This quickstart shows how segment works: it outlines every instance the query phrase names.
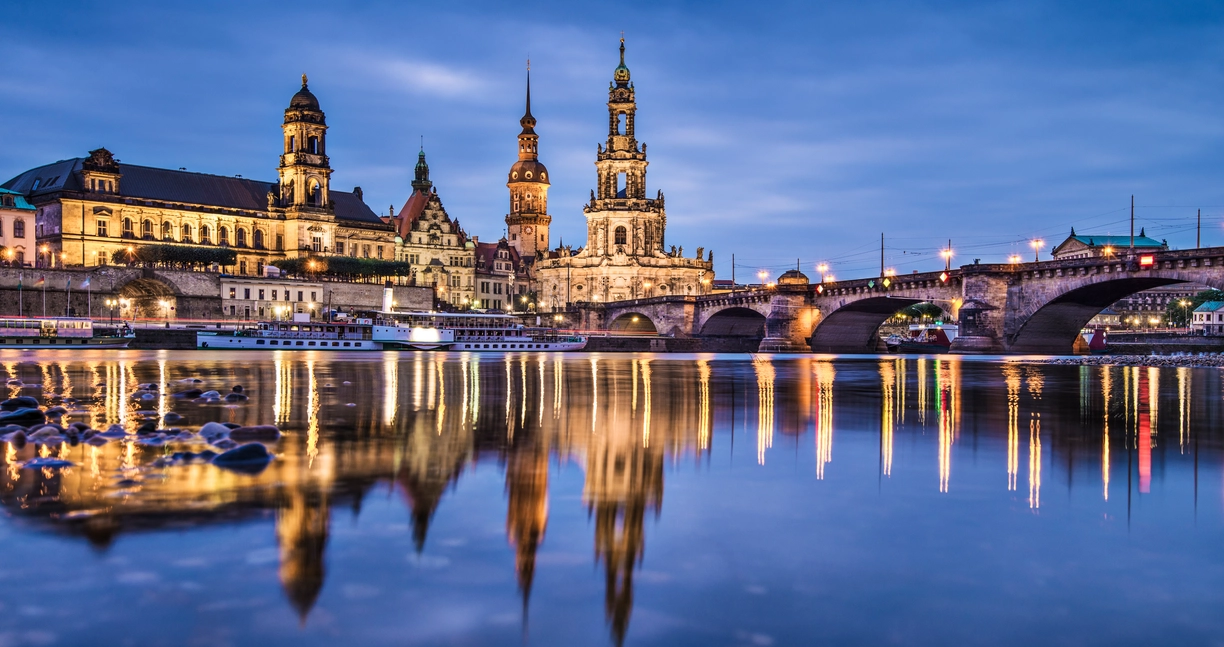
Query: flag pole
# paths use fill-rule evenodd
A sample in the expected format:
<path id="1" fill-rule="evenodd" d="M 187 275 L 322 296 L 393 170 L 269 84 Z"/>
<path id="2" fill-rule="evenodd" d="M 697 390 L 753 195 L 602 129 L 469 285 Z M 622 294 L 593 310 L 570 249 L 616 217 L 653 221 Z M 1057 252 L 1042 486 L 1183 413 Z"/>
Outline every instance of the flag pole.
<path id="1" fill-rule="evenodd" d="M 19 317 L 23 316 L 23 273 L 19 273 L 19 280 L 18 284 L 19 292 L 19 311 L 18 315 Z"/>
<path id="2" fill-rule="evenodd" d="M 66 289 L 65 316 L 66 317 L 70 316 L 71 309 L 70 307 L 71 285 L 71 278 L 68 278 L 66 284 Z"/>
<path id="3" fill-rule="evenodd" d="M 46 279 L 45 274 L 41 277 L 42 289 L 42 315 L 45 319 L 46 315 Z"/>

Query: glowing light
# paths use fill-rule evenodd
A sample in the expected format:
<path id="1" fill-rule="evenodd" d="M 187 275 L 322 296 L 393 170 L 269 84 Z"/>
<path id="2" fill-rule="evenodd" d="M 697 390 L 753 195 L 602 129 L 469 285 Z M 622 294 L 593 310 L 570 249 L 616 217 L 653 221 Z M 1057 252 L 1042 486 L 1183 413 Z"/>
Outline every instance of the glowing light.
<path id="1" fill-rule="evenodd" d="M 1035 255 L 1034 258 L 1035 262 L 1039 261 L 1039 250 L 1045 245 L 1045 241 L 1041 239 L 1034 239 L 1030 241 L 1030 245 L 1034 250 Z"/>
<path id="2" fill-rule="evenodd" d="M 1019 264 L 1022 260 L 1020 255 L 1014 254 L 1009 257 L 1009 263 L 1014 264 Z"/>
<path id="3" fill-rule="evenodd" d="M 1142 255 L 1139 259 L 1139 265 L 1142 267 L 1150 267 L 1154 266 L 1155 260 L 1153 255 Z"/>

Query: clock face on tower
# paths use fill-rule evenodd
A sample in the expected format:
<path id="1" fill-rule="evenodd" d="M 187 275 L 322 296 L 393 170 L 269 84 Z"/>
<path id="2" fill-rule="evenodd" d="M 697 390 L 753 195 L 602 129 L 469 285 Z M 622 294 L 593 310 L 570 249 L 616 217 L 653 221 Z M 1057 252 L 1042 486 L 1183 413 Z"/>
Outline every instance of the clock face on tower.
<path id="1" fill-rule="evenodd" d="M 525 226 L 527 227 L 524 227 L 523 231 L 525 234 L 529 234 L 533 233 L 533 228 L 529 226 Z"/>

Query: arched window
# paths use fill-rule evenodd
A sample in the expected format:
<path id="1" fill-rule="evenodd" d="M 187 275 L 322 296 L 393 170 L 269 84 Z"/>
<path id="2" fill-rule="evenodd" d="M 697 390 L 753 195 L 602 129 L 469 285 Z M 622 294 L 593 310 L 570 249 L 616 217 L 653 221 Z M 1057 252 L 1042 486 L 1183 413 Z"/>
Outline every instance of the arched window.
<path id="1" fill-rule="evenodd" d="M 291 135 L 288 139 L 287 144 L 286 152 L 295 152 L 296 142 L 296 137 Z"/>
<path id="2" fill-rule="evenodd" d="M 242 228 L 238 228 L 235 233 L 236 245 L 238 247 L 247 247 L 247 241 L 246 230 Z"/>
<path id="3" fill-rule="evenodd" d="M 189 243 L 193 242 L 192 237 L 192 228 L 190 224 L 184 224 L 181 228 L 181 238 L 182 242 Z"/>
<path id="4" fill-rule="evenodd" d="M 162 240 L 167 241 L 173 241 L 173 229 L 172 224 L 168 222 L 164 222 L 161 228 L 161 232 Z"/>
<path id="5" fill-rule="evenodd" d="M 623 226 L 619 226 L 615 229 L 614 236 L 614 243 L 618 245 L 623 245 L 627 244 L 627 229 Z"/>
<path id="6" fill-rule="evenodd" d="M 13 238 L 25 238 L 25 219 L 16 219 L 13 224 Z"/>
<path id="7" fill-rule="evenodd" d="M 210 228 L 206 225 L 202 225 L 200 228 L 200 242 L 203 244 L 211 244 L 210 235 Z"/>
<path id="8" fill-rule="evenodd" d="M 129 218 L 124 218 L 122 226 L 123 227 L 122 234 L 123 238 L 131 238 L 134 236 L 133 227 L 133 221 Z"/>
<path id="9" fill-rule="evenodd" d="M 253 247 L 257 249 L 264 249 L 264 236 L 262 230 L 256 229 L 253 233 Z"/>
<path id="10" fill-rule="evenodd" d="M 229 236 L 228 227 L 222 226 L 218 228 L 218 241 L 220 245 L 225 246 L 229 246 Z"/>
<path id="11" fill-rule="evenodd" d="M 317 180 L 313 180 L 309 182 L 308 193 L 308 204 L 312 206 L 321 206 L 322 202 L 321 188 Z"/>
<path id="12" fill-rule="evenodd" d="M 152 221 L 147 219 L 142 222 L 142 237 L 146 239 L 152 240 L 154 233 L 153 225 Z"/>

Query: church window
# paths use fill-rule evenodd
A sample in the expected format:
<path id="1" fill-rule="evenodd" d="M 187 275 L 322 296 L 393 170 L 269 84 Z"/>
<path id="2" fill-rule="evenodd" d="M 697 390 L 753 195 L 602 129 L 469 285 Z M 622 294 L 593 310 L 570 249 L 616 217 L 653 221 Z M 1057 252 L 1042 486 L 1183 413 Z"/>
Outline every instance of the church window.
<path id="1" fill-rule="evenodd" d="M 517 234 L 515 233 L 511 233 L 511 240 L 513 241 L 517 240 Z"/>
<path id="2" fill-rule="evenodd" d="M 621 135 L 625 134 L 625 113 L 618 113 L 616 116 L 616 132 Z"/>
<path id="3" fill-rule="evenodd" d="M 229 236 L 228 227 L 222 226 L 218 228 L 218 241 L 220 245 L 225 246 L 229 246 Z"/>
<path id="4" fill-rule="evenodd" d="M 237 228 L 235 234 L 235 243 L 237 247 L 247 247 L 247 241 L 246 230 L 243 228 Z"/>
<path id="5" fill-rule="evenodd" d="M 261 230 L 256 229 L 253 233 L 253 244 L 254 248 L 259 249 L 264 249 L 264 234 Z"/>
<path id="6" fill-rule="evenodd" d="M 182 242 L 189 243 L 193 242 L 192 237 L 192 228 L 190 224 L 184 224 L 181 228 L 181 238 Z"/>
<path id="7" fill-rule="evenodd" d="M 308 152 L 314 154 L 320 154 L 319 145 L 319 141 L 318 137 L 311 136 L 308 140 Z"/>
<path id="8" fill-rule="evenodd" d="M 96 221 L 96 235 L 102 237 L 108 236 L 108 221 L 100 219 Z"/>
<path id="9" fill-rule="evenodd" d="M 142 222 L 142 237 L 146 239 L 153 239 L 153 225 L 152 221 L 147 219 Z"/>
<path id="10" fill-rule="evenodd" d="M 627 188 L 626 173 L 619 173 L 616 175 L 617 189 L 617 193 L 616 197 L 627 197 Z"/>
<path id="11" fill-rule="evenodd" d="M 615 230 L 614 235 L 614 243 L 618 245 L 623 245 L 627 244 L 627 232 L 626 228 L 622 226 L 618 226 Z"/>
<path id="12" fill-rule="evenodd" d="M 286 152 L 294 152 L 296 149 L 296 136 L 290 136 L 288 140 L 287 148 Z"/>
<path id="13" fill-rule="evenodd" d="M 170 222 L 163 222 L 161 229 L 161 235 L 163 241 L 173 241 L 173 228 Z"/>
<path id="14" fill-rule="evenodd" d="M 210 244 L 210 231 L 208 225 L 202 225 L 200 228 L 200 242 L 203 244 Z"/>
<path id="15" fill-rule="evenodd" d="M 321 206 L 322 202 L 322 192 L 319 183 L 313 179 L 309 184 L 308 193 L 308 201 L 311 206 Z"/>

